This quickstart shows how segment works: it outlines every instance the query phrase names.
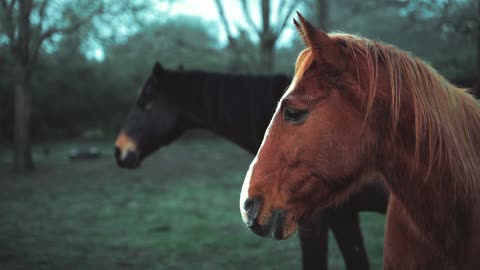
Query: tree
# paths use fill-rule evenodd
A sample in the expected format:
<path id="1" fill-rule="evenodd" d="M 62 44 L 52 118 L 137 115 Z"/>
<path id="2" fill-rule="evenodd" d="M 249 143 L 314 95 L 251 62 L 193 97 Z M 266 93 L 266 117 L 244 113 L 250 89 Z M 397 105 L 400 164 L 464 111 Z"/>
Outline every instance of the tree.
<path id="1" fill-rule="evenodd" d="M 56 38 L 72 33 L 89 24 L 94 18 L 104 15 L 114 16 L 120 9 L 137 11 L 145 5 L 135 5 L 125 1 L 72 1 L 68 2 L 49 0 L 0 0 L 0 24 L 2 31 L 0 37 L 6 40 L 14 61 L 14 75 L 15 81 L 14 96 L 14 165 L 16 170 L 20 172 L 33 168 L 31 149 L 30 126 L 31 126 L 30 83 L 34 68 L 42 49 L 47 41 L 54 43 Z"/>
<path id="2" fill-rule="evenodd" d="M 115 43 L 105 47 L 106 57 L 102 64 L 110 66 L 110 69 L 115 70 L 115 79 L 119 84 L 119 89 L 126 89 L 129 97 L 132 92 L 131 89 L 137 88 L 144 80 L 155 61 L 159 61 L 163 66 L 169 69 L 177 69 L 180 65 L 184 65 L 187 70 L 198 69 L 213 71 L 220 71 L 225 70 L 225 57 L 220 50 L 217 49 L 218 43 L 217 35 L 218 31 L 218 24 L 204 20 L 200 17 L 182 16 L 177 15 L 173 18 L 165 21 L 144 26 L 141 31 L 131 36 L 123 42 L 119 43 Z"/>
<path id="3" fill-rule="evenodd" d="M 241 29 L 240 25 L 237 28 L 240 35 L 236 37 L 232 34 L 230 23 L 225 14 L 221 0 L 215 0 L 221 23 L 222 23 L 228 38 L 230 48 L 237 52 L 241 49 L 239 45 L 241 39 L 246 37 L 245 33 L 253 33 L 258 39 L 259 58 L 258 65 L 261 70 L 268 73 L 273 71 L 274 61 L 274 49 L 277 42 L 294 10 L 302 1 L 286 0 L 280 1 L 276 11 L 272 10 L 271 0 L 261 0 L 260 5 L 261 28 L 254 21 L 251 15 L 251 9 L 246 0 L 240 0 L 240 4 L 243 12 L 243 16 L 248 25 L 249 29 Z M 276 23 L 271 22 L 271 16 L 272 12 L 276 12 L 278 18 Z"/>
<path id="4" fill-rule="evenodd" d="M 316 11 L 317 18 L 318 22 L 318 27 L 324 31 L 328 32 L 329 30 L 329 11 L 328 7 L 329 1 L 327 0 L 317 0 Z"/>
<path id="5" fill-rule="evenodd" d="M 433 0 L 411 0 L 409 4 L 405 9 L 410 22 L 410 28 L 418 25 L 427 26 L 449 39 L 463 39 L 464 41 L 475 45 L 476 51 L 475 63 L 477 71 L 477 81 L 474 90 L 478 96 L 480 93 L 480 2 L 477 0 L 448 0 L 440 2 Z"/>
<path id="6" fill-rule="evenodd" d="M 408 4 L 410 0 L 365 0 L 361 1 L 353 0 L 338 0 L 334 2 L 329 0 L 314 0 L 307 4 L 311 10 L 314 10 L 315 21 L 317 21 L 319 28 L 325 31 L 329 31 L 331 27 L 345 22 L 356 16 L 369 14 L 375 11 L 391 7 L 404 7 Z M 330 8 L 331 5 L 340 5 L 343 12 L 341 16 L 337 17 L 331 15 Z"/>

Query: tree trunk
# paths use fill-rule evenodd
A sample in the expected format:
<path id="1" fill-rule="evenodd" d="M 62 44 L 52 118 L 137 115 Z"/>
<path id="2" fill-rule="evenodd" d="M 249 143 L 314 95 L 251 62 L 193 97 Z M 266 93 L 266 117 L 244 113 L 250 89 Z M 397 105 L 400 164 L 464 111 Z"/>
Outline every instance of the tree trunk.
<path id="1" fill-rule="evenodd" d="M 30 78 L 28 69 L 24 66 L 18 65 L 15 78 L 14 109 L 14 141 L 15 149 L 14 158 L 15 156 L 14 165 L 16 171 L 22 173 L 29 169 L 33 168 L 30 137 L 30 119 L 31 115 L 30 108 L 30 100 L 28 91 L 29 81 Z"/>
<path id="2" fill-rule="evenodd" d="M 319 28 L 324 31 L 327 32 L 329 31 L 329 19 L 328 0 L 317 0 L 317 17 L 319 24 Z"/>
<path id="3" fill-rule="evenodd" d="M 273 53 L 276 37 L 275 37 L 270 25 L 270 0 L 262 0 L 262 31 L 260 37 L 260 66 L 263 72 L 267 73 L 271 73 L 273 70 Z"/>
<path id="4" fill-rule="evenodd" d="M 261 39 L 260 50 L 260 56 L 261 64 L 260 62 L 262 72 L 268 73 L 272 73 L 273 72 L 274 42 L 272 42 L 271 38 L 265 37 Z"/>

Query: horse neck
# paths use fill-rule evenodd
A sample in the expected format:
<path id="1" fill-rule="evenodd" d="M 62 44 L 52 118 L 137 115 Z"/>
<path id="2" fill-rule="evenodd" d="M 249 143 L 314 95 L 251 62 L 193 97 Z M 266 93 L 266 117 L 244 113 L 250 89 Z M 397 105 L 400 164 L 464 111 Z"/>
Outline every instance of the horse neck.
<path id="1" fill-rule="evenodd" d="M 427 141 L 418 142 L 418 155 L 415 154 L 415 141 L 416 136 L 412 130 L 413 116 L 409 117 L 409 111 L 404 111 L 404 116 L 398 123 L 397 134 L 394 135 L 392 142 L 388 143 L 392 147 L 385 147 L 385 152 L 381 158 L 386 161 L 382 166 L 384 171 L 385 179 L 394 195 L 398 199 L 418 230 L 427 241 L 433 241 L 444 252 L 458 252 L 461 244 L 466 242 L 472 227 L 472 215 L 478 215 L 475 205 L 478 201 L 477 196 L 480 191 L 477 182 L 477 174 L 470 168 L 464 166 L 475 166 L 480 163 L 480 158 L 477 153 L 480 147 L 480 140 L 477 135 L 480 131 L 480 114 L 476 102 L 459 91 L 460 96 L 455 96 L 456 105 L 451 107 L 451 113 L 442 115 L 442 119 L 437 122 L 439 126 L 434 130 L 429 130 L 427 125 L 423 139 L 428 138 L 430 133 L 451 131 L 455 134 L 444 134 L 434 138 L 439 139 L 432 144 Z M 441 125 L 456 125 L 455 129 Z M 468 119 L 458 119 L 459 115 Z M 411 115 L 415 110 L 410 110 Z"/>
<path id="2" fill-rule="evenodd" d="M 179 72 L 174 75 L 180 90 L 174 94 L 184 108 L 188 124 L 187 128 L 202 128 L 207 129 L 237 144 L 251 153 L 256 153 L 261 143 L 264 133 L 273 114 L 277 103 L 289 82 L 288 78 L 281 76 L 248 76 L 201 72 Z"/>
<path id="3" fill-rule="evenodd" d="M 422 240 L 431 241 L 434 245 L 446 250 L 451 250 L 458 246 L 456 242 L 461 242 L 466 239 L 468 230 L 465 226 L 469 223 L 469 213 L 471 205 L 463 198 L 456 193 L 458 180 L 447 170 L 435 167 L 430 175 L 425 178 L 425 172 L 428 166 L 416 166 L 415 170 L 412 163 L 413 157 L 410 155 L 405 155 L 402 159 L 396 162 L 392 162 L 386 166 L 385 179 L 393 195 L 400 201 L 404 211 L 396 214 L 407 215 L 412 222 L 411 226 L 413 231 L 417 231 L 422 236 Z"/>

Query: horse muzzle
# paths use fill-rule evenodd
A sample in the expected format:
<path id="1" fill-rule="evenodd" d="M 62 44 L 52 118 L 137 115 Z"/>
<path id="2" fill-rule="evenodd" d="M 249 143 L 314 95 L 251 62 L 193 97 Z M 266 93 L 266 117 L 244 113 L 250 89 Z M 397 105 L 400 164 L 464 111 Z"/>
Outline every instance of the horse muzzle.
<path id="1" fill-rule="evenodd" d="M 119 167 L 130 169 L 134 169 L 139 167 L 140 163 L 140 158 L 138 153 L 134 151 L 126 150 L 121 150 L 117 147 L 115 147 L 115 158 Z"/>
<path id="2" fill-rule="evenodd" d="M 254 233 L 260 236 L 265 237 L 270 237 L 276 240 L 286 239 L 285 238 L 283 233 L 286 220 L 286 212 L 282 210 L 275 210 L 271 211 L 270 216 L 261 224 L 259 217 L 260 208 L 262 204 L 261 200 L 256 198 L 250 198 L 245 201 L 243 208 L 244 208 L 246 214 L 246 218 L 245 223 L 250 230 Z"/>
<path id="3" fill-rule="evenodd" d="M 137 149 L 137 145 L 129 136 L 122 132 L 118 137 L 115 143 L 115 148 L 114 153 L 118 166 L 123 168 L 134 169 L 139 167 L 141 160 L 140 155 Z"/>

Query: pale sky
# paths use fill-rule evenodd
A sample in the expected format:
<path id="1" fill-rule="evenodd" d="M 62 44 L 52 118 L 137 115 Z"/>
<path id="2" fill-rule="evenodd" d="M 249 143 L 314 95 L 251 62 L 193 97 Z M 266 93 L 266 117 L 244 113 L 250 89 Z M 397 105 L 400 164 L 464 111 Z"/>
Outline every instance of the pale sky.
<path id="1" fill-rule="evenodd" d="M 169 7 L 166 2 L 162 1 L 157 4 L 156 9 L 161 13 L 167 12 L 170 18 L 179 15 L 197 16 L 201 17 L 205 20 L 218 24 L 219 31 L 218 36 L 220 44 L 224 45 L 227 39 L 225 31 L 220 21 L 215 3 L 215 0 L 175 0 Z M 231 31 L 234 35 L 238 33 L 235 25 L 239 25 L 246 29 L 250 29 L 245 20 L 244 17 L 239 0 L 221 0 L 224 8 L 225 14 L 230 23 Z M 287 22 L 287 24 L 277 43 L 278 46 L 284 46 L 289 44 L 295 33 L 291 17 Z M 248 0 L 252 7 L 250 13 L 258 29 L 260 29 L 260 0 Z M 92 57 L 98 60 L 103 60 L 104 56 L 104 52 L 100 45 L 93 49 L 93 54 L 87 54 L 87 57 Z M 277 10 L 280 0 L 272 0 L 271 23 L 276 26 L 276 20 Z M 303 7 L 300 5 L 296 8 L 301 11 Z"/>
<path id="2" fill-rule="evenodd" d="M 208 21 L 212 21 L 219 24 L 220 33 L 219 34 L 219 39 L 222 43 L 226 41 L 226 34 L 221 23 L 220 22 L 216 6 L 214 0 L 182 0 L 178 1 L 174 1 L 169 11 L 170 16 L 181 15 L 199 16 Z M 227 19 L 228 19 L 230 24 L 232 33 L 235 34 L 237 33 L 235 25 L 239 25 L 248 29 L 247 24 L 245 21 L 239 0 L 221 0 L 223 4 Z M 290 19 L 279 41 L 279 44 L 287 44 L 291 38 L 293 33 L 293 24 Z M 252 18 L 258 27 L 260 24 L 260 1 L 256 0 L 250 0 L 252 7 L 257 4 L 258 8 L 252 8 L 251 13 Z M 272 14 L 271 19 L 274 24 L 278 18 L 276 18 L 277 12 L 276 11 L 280 1 L 278 0 L 272 0 Z M 162 3 L 157 5 L 157 10 L 165 12 L 167 9 L 167 3 Z"/>

